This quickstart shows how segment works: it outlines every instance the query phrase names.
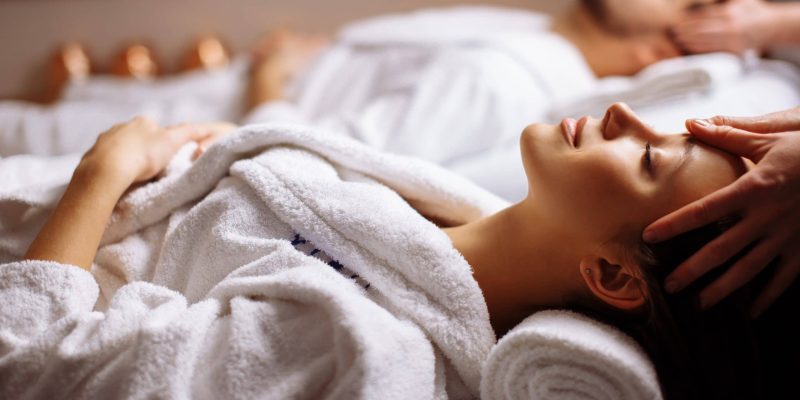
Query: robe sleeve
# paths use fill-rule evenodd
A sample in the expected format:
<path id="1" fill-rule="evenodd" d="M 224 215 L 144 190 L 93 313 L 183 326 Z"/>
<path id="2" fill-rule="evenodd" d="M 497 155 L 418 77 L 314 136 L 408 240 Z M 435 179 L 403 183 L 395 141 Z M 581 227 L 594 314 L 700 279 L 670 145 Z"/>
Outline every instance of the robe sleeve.
<path id="1" fill-rule="evenodd" d="M 26 260 L 0 266 L 0 331 L 4 342 L 11 342 L 21 343 L 45 331 L 51 326 L 67 316 L 91 312 L 99 294 L 99 287 L 90 273 L 78 267 L 51 262 Z"/>

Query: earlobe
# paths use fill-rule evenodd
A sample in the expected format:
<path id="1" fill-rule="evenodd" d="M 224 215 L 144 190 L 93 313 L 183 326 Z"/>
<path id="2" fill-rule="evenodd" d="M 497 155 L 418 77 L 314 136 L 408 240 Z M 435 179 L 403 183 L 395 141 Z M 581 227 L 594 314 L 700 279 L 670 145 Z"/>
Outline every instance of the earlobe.
<path id="1" fill-rule="evenodd" d="M 634 312 L 638 311 L 644 306 L 646 298 L 645 291 L 641 279 L 632 274 L 633 269 L 628 266 L 611 262 L 601 257 L 587 257 L 580 261 L 580 274 L 589 292 L 597 299 L 621 311 Z"/>

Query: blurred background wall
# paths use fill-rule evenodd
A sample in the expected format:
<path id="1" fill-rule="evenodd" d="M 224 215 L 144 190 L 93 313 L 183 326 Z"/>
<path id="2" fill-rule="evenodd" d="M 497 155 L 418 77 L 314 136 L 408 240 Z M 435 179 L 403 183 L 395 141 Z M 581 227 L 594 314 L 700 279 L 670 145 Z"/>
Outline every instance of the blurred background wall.
<path id="1" fill-rule="evenodd" d="M 178 67 L 183 53 L 200 35 L 213 34 L 220 36 L 234 52 L 248 50 L 269 28 L 284 27 L 301 30 L 332 33 L 344 23 L 377 14 L 412 10 L 417 8 L 467 4 L 485 4 L 502 5 L 554 12 L 568 5 L 571 1 L 527 0 L 332 0 L 327 1 L 297 0 L 1 0 L 0 8 L 0 98 L 29 98 L 40 92 L 46 84 L 48 60 L 56 48 L 65 42 L 76 41 L 84 44 L 99 71 L 107 71 L 113 55 L 132 41 L 146 42 L 159 56 L 159 60 L 166 73 L 174 72 Z"/>

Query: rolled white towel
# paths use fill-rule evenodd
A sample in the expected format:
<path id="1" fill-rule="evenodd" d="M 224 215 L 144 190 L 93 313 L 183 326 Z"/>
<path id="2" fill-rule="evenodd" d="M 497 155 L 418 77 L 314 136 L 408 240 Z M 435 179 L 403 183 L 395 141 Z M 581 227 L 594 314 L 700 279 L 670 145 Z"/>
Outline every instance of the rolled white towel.
<path id="1" fill-rule="evenodd" d="M 647 356 L 634 340 L 617 329 L 577 313 L 559 310 L 547 310 L 530 316 L 507 334 L 492 349 L 483 369 L 481 384 L 481 398 L 486 400 L 513 399 L 612 399 L 616 400 L 635 399 L 663 399 L 654 367 Z"/>

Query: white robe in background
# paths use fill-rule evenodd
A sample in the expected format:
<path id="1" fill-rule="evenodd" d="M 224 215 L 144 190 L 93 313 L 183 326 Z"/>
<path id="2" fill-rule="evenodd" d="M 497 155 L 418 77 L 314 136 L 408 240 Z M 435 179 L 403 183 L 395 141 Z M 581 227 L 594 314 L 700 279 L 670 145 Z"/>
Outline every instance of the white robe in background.
<path id="1" fill-rule="evenodd" d="M 545 121 L 551 106 L 589 93 L 596 83 L 596 79 L 578 50 L 562 37 L 549 31 L 550 18 L 542 14 L 519 10 L 490 7 L 460 7 L 377 18 L 345 28 L 337 40 L 290 89 L 290 102 L 267 104 L 252 112 L 245 121 L 254 122 L 288 119 L 320 125 L 358 139 L 378 149 L 418 157 L 438 163 L 471 179 L 483 187 L 509 200 L 519 200 L 525 196 L 527 186 L 518 149 L 518 140 L 523 128 L 532 123 Z"/>

